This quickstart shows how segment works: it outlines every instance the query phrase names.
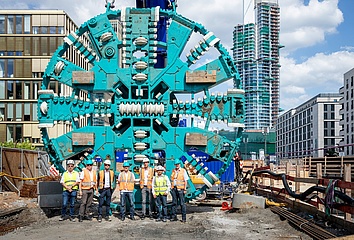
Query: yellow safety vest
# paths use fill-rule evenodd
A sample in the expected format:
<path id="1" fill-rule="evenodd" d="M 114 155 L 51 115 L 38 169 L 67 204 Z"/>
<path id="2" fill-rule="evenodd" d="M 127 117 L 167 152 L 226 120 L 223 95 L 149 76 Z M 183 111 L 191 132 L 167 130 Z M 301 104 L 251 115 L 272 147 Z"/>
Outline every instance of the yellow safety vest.
<path id="1" fill-rule="evenodd" d="M 63 177 L 63 181 L 65 185 L 70 186 L 74 185 L 75 184 L 79 173 L 75 171 L 73 171 L 71 175 L 70 175 L 68 171 L 66 171 L 65 173 L 64 171 Z M 78 190 L 78 185 L 76 185 L 71 189 L 75 190 Z M 66 191 L 67 190 L 64 186 L 63 189 L 63 191 Z"/>
<path id="2" fill-rule="evenodd" d="M 165 174 L 160 177 L 156 176 L 154 180 L 154 185 L 155 195 L 159 196 L 160 195 L 164 195 L 164 192 L 165 194 L 168 188 L 167 181 Z"/>

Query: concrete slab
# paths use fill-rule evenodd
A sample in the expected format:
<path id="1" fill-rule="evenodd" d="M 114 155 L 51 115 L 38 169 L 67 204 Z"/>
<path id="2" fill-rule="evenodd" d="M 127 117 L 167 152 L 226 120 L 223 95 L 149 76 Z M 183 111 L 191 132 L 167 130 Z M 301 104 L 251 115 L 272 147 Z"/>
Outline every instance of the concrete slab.
<path id="1" fill-rule="evenodd" d="M 264 197 L 237 193 L 238 194 L 234 194 L 232 200 L 232 207 L 235 208 L 247 209 L 250 208 L 259 208 L 264 209 L 266 200 Z"/>

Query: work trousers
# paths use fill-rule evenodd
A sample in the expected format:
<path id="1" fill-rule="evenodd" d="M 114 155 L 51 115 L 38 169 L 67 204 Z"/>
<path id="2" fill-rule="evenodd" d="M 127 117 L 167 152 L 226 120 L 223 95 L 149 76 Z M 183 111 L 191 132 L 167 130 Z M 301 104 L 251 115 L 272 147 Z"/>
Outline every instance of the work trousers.
<path id="1" fill-rule="evenodd" d="M 158 219 L 166 219 L 167 217 L 167 196 L 165 195 L 158 195 L 160 196 L 156 196 L 155 201 L 156 206 L 158 215 Z"/>
<path id="2" fill-rule="evenodd" d="M 82 196 L 80 208 L 79 213 L 80 216 L 87 216 L 88 212 L 88 210 L 90 207 L 92 203 L 93 199 L 94 191 L 92 187 L 91 189 L 87 190 L 88 189 L 83 189 L 82 192 Z"/>
<path id="3" fill-rule="evenodd" d="M 69 215 L 72 217 L 74 215 L 74 211 L 75 199 L 77 195 L 77 191 L 75 190 L 74 190 L 71 192 L 67 191 L 63 191 L 62 195 L 63 197 L 62 214 L 60 214 L 64 217 L 66 215 L 68 203 L 70 204 L 70 210 Z"/>
<path id="4" fill-rule="evenodd" d="M 100 189 L 99 192 L 100 193 L 99 198 L 98 215 L 101 215 L 102 217 L 102 206 L 105 205 L 106 207 L 106 216 L 107 218 L 110 214 L 110 206 L 112 194 L 112 189 L 110 188 L 103 188 L 105 189 Z"/>
<path id="5" fill-rule="evenodd" d="M 142 212 L 143 216 L 146 215 L 152 215 L 153 203 L 153 201 L 152 190 L 145 186 L 141 189 L 142 199 Z M 148 206 L 148 212 L 147 214 L 146 209 Z M 147 206 L 147 198 L 149 203 Z"/>
<path id="6" fill-rule="evenodd" d="M 177 205 L 179 204 L 181 206 L 182 220 L 186 220 L 186 206 L 185 202 L 184 191 L 176 188 L 174 188 L 171 190 L 172 200 L 172 210 L 171 208 L 172 214 L 172 218 L 176 218 L 177 216 Z"/>
<path id="7" fill-rule="evenodd" d="M 124 217 L 125 217 L 126 205 L 126 198 L 127 198 L 130 204 L 130 217 L 134 217 L 135 210 L 134 205 L 134 196 L 133 192 L 121 192 L 120 200 L 121 202 L 120 211 L 121 209 L 121 216 Z"/>

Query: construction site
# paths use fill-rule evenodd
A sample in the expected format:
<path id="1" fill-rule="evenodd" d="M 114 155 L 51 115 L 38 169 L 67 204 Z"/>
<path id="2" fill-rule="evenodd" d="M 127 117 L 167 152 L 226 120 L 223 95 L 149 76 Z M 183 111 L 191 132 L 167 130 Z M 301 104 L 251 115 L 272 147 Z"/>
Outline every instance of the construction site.
<path id="1" fill-rule="evenodd" d="M 257 59 L 256 67 L 252 59 L 233 59 L 218 37 L 203 25 L 179 14 L 176 0 L 136 0 L 136 6 L 115 9 L 115 1 L 106 0 L 104 12 L 77 26 L 65 11 L 25 10 L 13 10 L 0 13 L 4 35 L 0 40 L 6 52 L 15 51 L 19 53 L 15 76 L 27 80 L 32 76 L 34 80 L 28 83 L 19 83 L 6 80 L 7 90 L 4 96 L 12 102 L 3 104 L 0 141 L 0 239 L 69 239 L 73 238 L 98 239 L 160 239 L 354 239 L 354 182 L 354 159 L 350 157 L 316 157 L 310 154 L 303 158 L 278 159 L 275 150 L 276 134 L 268 128 L 274 125 L 279 112 L 279 7 L 277 1 L 254 1 L 260 25 L 238 26 L 235 33 L 235 51 L 251 50 L 246 55 Z M 4 76 L 12 76 L 11 61 L 5 55 Z M 241 61 L 251 68 L 241 74 L 238 69 Z M 230 129 L 229 134 L 211 130 L 220 126 Z M 259 34 L 258 45 L 265 51 L 254 51 L 255 38 Z M 247 155 L 242 160 L 241 142 Z M 26 42 L 20 34 L 30 34 Z M 256 129 L 254 134 L 247 129 Z"/>
<path id="2" fill-rule="evenodd" d="M 313 192 L 307 199 L 300 200 L 291 196 L 293 192 L 287 192 L 286 187 L 298 195 L 302 194 L 311 188 L 323 186 L 327 188 L 333 183 L 327 178 L 320 177 L 325 174 L 336 175 L 344 180 L 336 180 L 335 187 L 348 195 L 353 187 L 353 183 L 345 180 L 350 178 L 352 174 L 351 164 L 346 163 L 349 159 L 342 159 L 342 165 L 337 166 L 338 159 L 301 159 L 295 164 L 294 160 L 288 161 L 283 165 L 273 166 L 264 166 L 263 161 L 245 161 L 243 169 L 244 177 L 251 172 L 260 174 L 245 177 L 244 182 L 239 184 L 235 182 L 227 183 L 217 195 L 211 191 L 207 193 L 204 199 L 190 201 L 187 205 L 187 223 L 174 222 L 158 223 L 151 219 L 120 221 L 119 210 L 112 210 L 112 221 L 99 223 L 97 219 L 97 198 L 90 209 L 93 221 L 75 222 L 68 221 L 59 222 L 61 199 L 61 194 L 49 196 L 39 194 L 38 183 L 59 182 L 59 178 L 50 173 L 50 166 L 44 152 L 14 149 L 1 148 L 2 184 L 0 214 L 0 225 L 1 239 L 48 239 L 48 233 L 53 238 L 69 239 L 73 234 L 83 236 L 87 239 L 93 239 L 100 237 L 106 239 L 113 239 L 120 237 L 131 239 L 154 239 L 158 236 L 174 239 L 248 239 L 353 239 L 353 206 L 342 203 L 338 200 L 329 206 L 325 200 L 330 193 Z M 115 190 L 112 202 L 119 204 L 119 191 Z M 81 199 L 77 199 L 75 206 L 77 215 Z M 284 186 L 281 175 L 284 174 L 288 187 Z M 49 202 L 43 204 L 43 199 L 49 199 L 52 206 L 48 207 Z M 140 211 L 136 209 L 138 217 Z"/>

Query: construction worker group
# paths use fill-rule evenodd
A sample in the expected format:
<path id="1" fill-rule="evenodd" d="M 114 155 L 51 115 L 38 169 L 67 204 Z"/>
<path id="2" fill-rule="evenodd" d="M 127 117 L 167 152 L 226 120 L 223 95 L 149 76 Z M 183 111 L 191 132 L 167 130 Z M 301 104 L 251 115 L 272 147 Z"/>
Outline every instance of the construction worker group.
<path id="1" fill-rule="evenodd" d="M 60 221 L 67 219 L 67 208 L 69 205 L 69 214 L 68 219 L 74 222 L 75 203 L 77 196 L 81 196 L 81 201 L 78 218 L 79 222 L 86 220 L 92 221 L 90 210 L 93 200 L 94 195 L 98 196 L 98 214 L 97 221 L 102 222 L 103 216 L 106 221 L 112 221 L 110 208 L 113 192 L 117 183 L 120 195 L 120 220 L 125 221 L 127 215 L 126 208 L 129 208 L 129 218 L 135 221 L 135 206 L 134 191 L 136 180 L 134 173 L 130 171 L 130 165 L 127 161 L 123 163 L 123 169 L 119 174 L 117 180 L 111 166 L 111 161 L 108 156 L 104 163 L 104 168 L 98 171 L 93 169 L 93 161 L 89 159 L 86 163 L 86 167 L 80 172 L 74 170 L 75 164 L 74 160 L 67 160 L 67 169 L 63 174 L 60 182 L 63 187 L 63 201 Z M 139 216 L 142 220 L 146 218 L 160 222 L 166 222 L 168 218 L 171 221 L 178 221 L 177 214 L 177 206 L 180 205 L 182 216 L 181 222 L 186 223 L 186 211 L 185 196 L 189 177 L 187 171 L 181 167 L 181 161 L 177 159 L 173 162 L 175 166 L 170 177 L 164 174 L 166 169 L 160 165 L 153 168 L 149 166 L 150 162 L 149 158 L 144 158 L 143 163 L 139 171 L 142 206 L 142 212 Z M 167 197 L 170 193 L 172 197 L 172 204 L 170 214 L 168 214 L 167 203 Z M 103 214 L 102 210 L 105 205 L 105 213 Z M 154 218 L 154 211 L 156 214 Z"/>

